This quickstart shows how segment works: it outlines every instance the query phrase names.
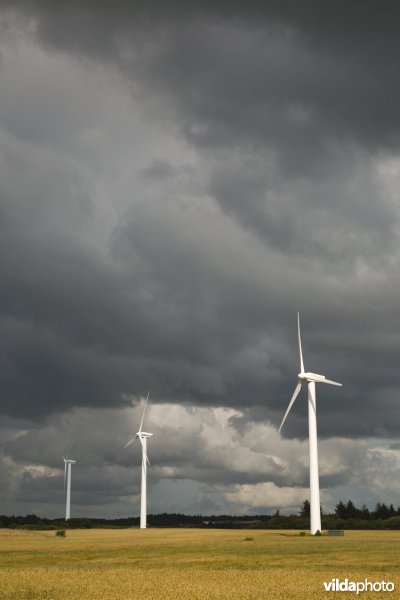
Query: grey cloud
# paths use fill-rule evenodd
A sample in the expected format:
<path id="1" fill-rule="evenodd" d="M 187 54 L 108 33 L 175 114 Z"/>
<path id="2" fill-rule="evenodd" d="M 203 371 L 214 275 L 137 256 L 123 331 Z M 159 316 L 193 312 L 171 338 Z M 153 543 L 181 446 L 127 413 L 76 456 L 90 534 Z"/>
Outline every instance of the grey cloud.
<path id="1" fill-rule="evenodd" d="M 321 262 L 333 274 L 347 273 L 356 266 L 361 257 L 372 267 L 380 265 L 390 255 L 397 254 L 398 235 L 396 226 L 397 214 L 396 198 L 382 194 L 382 184 L 377 165 L 367 157 L 360 156 L 343 146 L 340 152 L 345 153 L 347 164 L 343 165 L 344 156 L 331 155 L 335 165 L 334 178 L 328 173 L 315 174 L 313 179 L 292 178 L 287 181 L 267 156 L 259 156 L 240 162 L 240 156 L 226 154 L 224 167 L 217 166 L 211 176 L 210 191 L 225 212 L 235 218 L 245 227 L 256 233 L 266 245 L 288 255 L 301 256 L 314 262 L 316 269 Z"/>
<path id="2" fill-rule="evenodd" d="M 324 153 L 326 138 L 346 139 L 375 147 L 398 147 L 398 96 L 396 68 L 393 58 L 398 50 L 397 6 L 392 4 L 385 12 L 363 2 L 361 22 L 355 6 L 335 6 L 334 15 L 330 15 L 330 8 L 311 1 L 300 12 L 293 2 L 282 6 L 270 1 L 264 7 L 258 2 L 246 8 L 240 5 L 206 5 L 169 3 L 167 11 L 159 2 L 156 7 L 130 6 L 123 2 L 116 6 L 69 3 L 61 9 L 46 2 L 13 3 L 11 8 L 35 20 L 39 38 L 52 47 L 118 64 L 124 71 L 147 81 L 155 93 L 167 94 L 186 122 L 184 130 L 196 145 L 226 145 L 242 140 L 251 143 L 269 143 L 285 155 L 293 169 L 308 157 L 307 165 Z"/>
<path id="3" fill-rule="evenodd" d="M 162 181 L 174 175 L 175 170 L 171 164 L 164 160 L 156 160 L 148 167 L 142 170 L 142 174 L 151 181 L 158 180 Z"/>
<path id="4" fill-rule="evenodd" d="M 27 496 L 34 503 L 51 503 L 53 514 L 61 511 L 64 500 L 62 458 L 74 435 L 76 441 L 71 455 L 78 461 L 73 467 L 73 483 L 75 514 L 80 514 L 96 500 L 96 514 L 111 510 L 129 510 L 133 497 L 137 508 L 140 485 L 140 448 L 138 444 L 123 450 L 122 445 L 138 425 L 141 416 L 142 404 L 132 408 L 122 410 L 78 409 L 61 417 L 52 417 L 46 426 L 23 432 L 2 444 L 2 468 L 8 476 L 4 477 L 3 500 L 7 501 L 8 496 L 18 504 Z M 266 481 L 271 481 L 276 488 L 300 488 L 307 485 L 307 443 L 281 439 L 272 427 L 259 424 L 249 425 L 244 433 L 240 435 L 233 425 L 231 410 L 161 405 L 150 405 L 145 421 L 145 427 L 156 434 L 149 443 L 149 454 L 152 464 L 149 470 L 149 487 L 157 504 L 157 495 L 173 481 L 175 486 L 194 491 L 199 484 L 203 485 L 202 510 L 207 506 L 207 496 L 214 486 L 220 495 L 239 485 L 256 486 Z M 320 451 L 322 481 L 329 489 L 333 484 L 349 482 L 354 464 L 365 464 L 365 469 L 371 468 L 365 459 L 358 460 L 364 453 L 364 443 L 333 439 L 322 443 Z M 113 431 L 113 435 L 105 435 L 105 431 Z"/>

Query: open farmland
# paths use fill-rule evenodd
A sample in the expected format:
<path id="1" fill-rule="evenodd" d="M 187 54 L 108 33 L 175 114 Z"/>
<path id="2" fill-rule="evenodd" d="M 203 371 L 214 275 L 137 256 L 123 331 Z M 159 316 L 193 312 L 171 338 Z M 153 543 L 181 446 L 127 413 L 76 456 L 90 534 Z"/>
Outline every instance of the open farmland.
<path id="1" fill-rule="evenodd" d="M 368 531 L 346 532 L 344 538 L 312 537 L 300 537 L 293 532 L 275 531 L 177 529 L 68 530 L 65 538 L 56 537 L 54 531 L 23 531 L 2 529 L 0 533 L 0 600 L 55 600 L 59 599 L 88 600 L 134 599 L 191 600 L 211 598 L 232 599 L 314 599 L 332 596 L 324 591 L 323 583 L 335 577 L 352 580 L 393 581 L 399 589 L 400 545 L 400 531 Z M 360 598 L 400 597 L 398 589 L 393 592 L 364 592 Z M 339 597 L 356 596 L 349 593 Z"/>

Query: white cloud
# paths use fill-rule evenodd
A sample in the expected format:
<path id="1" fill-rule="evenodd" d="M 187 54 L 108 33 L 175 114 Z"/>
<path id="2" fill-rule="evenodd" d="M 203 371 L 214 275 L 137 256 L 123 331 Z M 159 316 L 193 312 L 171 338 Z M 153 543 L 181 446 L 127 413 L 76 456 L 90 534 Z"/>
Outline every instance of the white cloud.
<path id="1" fill-rule="evenodd" d="M 284 512 L 296 512 L 308 494 L 308 441 L 282 438 L 271 424 L 249 422 L 237 427 L 246 417 L 238 409 L 186 407 L 176 404 L 158 404 L 150 400 L 144 422 L 145 429 L 156 434 L 147 444 L 151 464 L 149 471 L 149 510 L 199 512 L 212 511 L 243 513 L 280 509 Z M 29 489 L 32 501 L 38 500 L 37 513 L 46 493 L 48 510 L 56 513 L 63 501 L 63 470 L 62 457 L 70 443 L 75 440 L 73 455 L 78 461 L 74 468 L 75 509 L 78 513 L 117 516 L 138 512 L 140 481 L 140 444 L 123 449 L 123 444 L 138 430 L 144 402 L 132 399 L 133 407 L 119 410 L 77 409 L 58 417 L 52 417 L 44 427 L 9 434 L 3 444 L 2 478 L 4 482 L 2 497 L 23 507 L 23 496 Z M 360 505 L 366 501 L 372 506 L 378 501 L 395 502 L 400 489 L 396 476 L 400 465 L 400 451 L 379 445 L 379 441 L 327 438 L 319 441 L 319 455 L 321 486 L 321 500 L 325 509 L 331 510 L 338 501 L 350 497 Z M 30 505 L 30 513 L 36 509 Z"/>
<path id="2" fill-rule="evenodd" d="M 253 511 L 252 509 L 261 509 L 265 510 L 278 509 L 293 509 L 298 513 L 298 509 L 304 500 L 309 497 L 309 490 L 305 488 L 277 487 L 273 482 L 266 482 L 253 485 L 246 484 L 235 486 L 236 490 L 232 492 L 228 492 L 224 495 L 229 501 L 237 504 L 245 508 L 245 512 Z"/>

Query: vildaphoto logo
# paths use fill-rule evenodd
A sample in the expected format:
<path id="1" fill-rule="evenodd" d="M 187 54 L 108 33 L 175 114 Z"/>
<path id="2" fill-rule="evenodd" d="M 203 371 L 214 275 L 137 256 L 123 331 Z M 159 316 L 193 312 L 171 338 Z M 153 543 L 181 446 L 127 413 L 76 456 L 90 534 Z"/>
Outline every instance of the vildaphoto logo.
<path id="1" fill-rule="evenodd" d="M 357 582 L 351 581 L 347 578 L 340 580 L 334 577 L 331 581 L 323 583 L 326 592 L 354 592 L 358 594 L 368 591 L 377 592 L 392 592 L 395 588 L 395 583 L 383 581 L 372 582 L 367 579 Z"/>

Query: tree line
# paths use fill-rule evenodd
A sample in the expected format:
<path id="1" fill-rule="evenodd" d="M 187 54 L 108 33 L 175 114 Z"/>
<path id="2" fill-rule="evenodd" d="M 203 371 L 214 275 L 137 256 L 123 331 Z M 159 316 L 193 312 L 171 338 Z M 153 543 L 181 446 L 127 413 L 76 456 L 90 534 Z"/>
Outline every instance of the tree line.
<path id="1" fill-rule="evenodd" d="M 148 527 L 180 527 L 246 529 L 309 529 L 310 523 L 310 502 L 306 499 L 302 504 L 298 513 L 290 515 L 281 515 L 278 509 L 274 515 L 187 515 L 176 513 L 148 514 Z M 396 510 L 393 504 L 377 503 L 372 511 L 365 505 L 359 508 L 350 500 L 346 502 L 339 501 L 333 513 L 325 513 L 321 506 L 322 529 L 400 529 L 400 505 Z M 48 519 L 31 514 L 24 516 L 0 516 L 0 528 L 36 529 L 85 528 L 101 527 L 111 528 L 139 527 L 139 517 L 131 517 L 115 519 L 85 518 L 73 518 L 67 521 L 62 518 Z"/>
<path id="2" fill-rule="evenodd" d="M 393 504 L 377 503 L 374 510 L 370 510 L 365 504 L 359 509 L 350 499 L 346 502 L 340 501 L 336 505 L 333 513 L 326 513 L 321 506 L 321 521 L 322 529 L 400 529 L 400 505 L 396 510 Z M 306 529 L 309 527 L 310 515 L 310 504 L 308 500 L 304 500 L 298 515 L 280 515 L 278 510 L 268 523 L 266 528 Z"/>

